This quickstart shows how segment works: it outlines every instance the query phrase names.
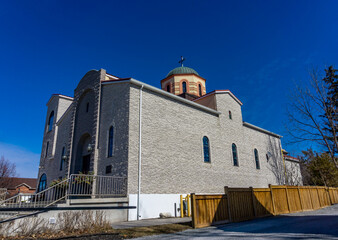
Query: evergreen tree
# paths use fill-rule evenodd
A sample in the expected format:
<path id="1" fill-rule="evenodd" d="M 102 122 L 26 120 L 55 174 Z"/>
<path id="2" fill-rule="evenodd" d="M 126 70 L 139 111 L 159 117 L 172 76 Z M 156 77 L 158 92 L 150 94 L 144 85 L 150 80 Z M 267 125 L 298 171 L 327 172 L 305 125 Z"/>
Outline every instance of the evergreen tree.
<path id="1" fill-rule="evenodd" d="M 326 69 L 325 68 L 326 76 L 322 79 L 325 84 L 326 93 L 326 97 L 324 109 L 325 112 L 323 116 L 325 125 L 323 128 L 327 136 L 326 136 L 332 148 L 334 154 L 332 157 L 333 159 L 338 152 L 338 143 L 337 141 L 338 131 L 338 78 L 337 69 L 335 69 L 331 66 Z"/>

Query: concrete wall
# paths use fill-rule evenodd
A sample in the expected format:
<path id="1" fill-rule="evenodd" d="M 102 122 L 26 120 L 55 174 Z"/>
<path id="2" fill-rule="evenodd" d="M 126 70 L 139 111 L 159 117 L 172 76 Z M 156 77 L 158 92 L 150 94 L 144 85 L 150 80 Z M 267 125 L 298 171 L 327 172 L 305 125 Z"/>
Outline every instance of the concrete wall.
<path id="1" fill-rule="evenodd" d="M 158 218 L 161 213 L 170 213 L 175 218 L 175 211 L 178 217 L 180 216 L 180 212 L 178 211 L 180 207 L 180 194 L 140 194 L 140 219 L 153 218 Z M 128 221 L 137 220 L 137 209 L 128 209 Z M 129 194 L 129 206 L 137 206 L 137 194 Z"/>

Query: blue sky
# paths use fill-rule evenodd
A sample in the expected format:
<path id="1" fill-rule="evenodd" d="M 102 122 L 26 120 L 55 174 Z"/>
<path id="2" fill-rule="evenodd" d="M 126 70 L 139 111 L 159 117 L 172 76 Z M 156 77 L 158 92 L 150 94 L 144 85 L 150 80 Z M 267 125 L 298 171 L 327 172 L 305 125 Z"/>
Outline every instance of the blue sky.
<path id="1" fill-rule="evenodd" d="M 285 111 L 288 96 L 295 82 L 305 82 L 308 78 L 308 72 L 313 66 L 322 69 L 329 65 L 338 66 L 338 1 L 191 1 L 2 1 L 0 8 L 0 74 L 1 84 L 0 105 L 1 109 L 0 126 L 0 154 L 17 164 L 18 174 L 22 177 L 36 177 L 41 148 L 46 111 L 46 104 L 52 93 L 60 93 L 71 96 L 78 82 L 88 70 L 104 68 L 111 74 L 121 77 L 131 77 L 158 87 L 161 81 L 170 70 L 178 66 L 178 61 L 182 54 L 186 59 L 185 66 L 192 67 L 203 77 L 207 79 L 207 91 L 218 89 L 230 89 L 243 103 L 243 120 L 280 134 L 284 136 Z M 308 145 L 294 145 L 287 148 L 295 152 Z M 286 135 L 283 142 L 287 141 Z"/>

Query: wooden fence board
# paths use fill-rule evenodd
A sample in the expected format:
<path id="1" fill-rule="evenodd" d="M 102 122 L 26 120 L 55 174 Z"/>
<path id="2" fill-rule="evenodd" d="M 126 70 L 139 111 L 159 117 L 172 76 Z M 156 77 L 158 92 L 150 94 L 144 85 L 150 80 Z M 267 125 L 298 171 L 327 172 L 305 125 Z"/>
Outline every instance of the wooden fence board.
<path id="1" fill-rule="evenodd" d="M 254 190 L 254 197 L 255 197 L 254 201 L 256 205 L 256 207 L 257 217 L 261 217 L 266 216 L 273 214 L 273 209 L 271 196 L 270 191 L 264 191 Z"/>
<path id="2" fill-rule="evenodd" d="M 300 189 L 301 197 L 303 206 L 303 210 L 312 210 L 312 206 L 311 197 L 309 191 L 309 189 L 304 187 L 303 187 L 301 188 Z"/>
<path id="3" fill-rule="evenodd" d="M 279 187 L 277 188 L 274 187 L 272 188 L 273 194 L 274 199 L 273 200 L 275 204 L 275 210 L 276 210 L 275 214 L 279 214 L 288 213 L 289 211 L 287 202 L 286 189 L 284 188 Z"/>
<path id="4" fill-rule="evenodd" d="M 314 187 L 279 186 L 271 186 L 270 184 L 269 188 L 231 188 L 225 187 L 225 194 L 221 195 L 199 195 L 191 194 L 192 204 L 192 220 L 194 228 L 202 227 L 230 222 L 236 222 L 271 215 L 276 215 L 284 213 L 318 209 L 333 204 L 338 203 L 338 188 Z"/>
<path id="5" fill-rule="evenodd" d="M 298 187 L 288 187 L 287 189 L 290 201 L 289 204 L 290 208 L 290 212 L 297 212 L 302 211 L 301 203 L 300 200 L 298 191 Z"/>

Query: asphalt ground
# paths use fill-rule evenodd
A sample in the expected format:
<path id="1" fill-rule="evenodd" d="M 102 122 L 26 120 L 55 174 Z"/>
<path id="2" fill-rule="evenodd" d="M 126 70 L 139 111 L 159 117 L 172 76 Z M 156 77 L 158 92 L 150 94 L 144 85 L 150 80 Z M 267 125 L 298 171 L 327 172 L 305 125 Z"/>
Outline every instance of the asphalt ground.
<path id="1" fill-rule="evenodd" d="M 304 239 L 338 239 L 338 204 L 315 211 L 311 211 L 287 214 L 242 222 L 197 229 L 189 230 L 172 234 L 160 235 L 138 238 L 138 240 L 145 240 L 162 239 L 166 240 L 179 239 L 256 239 L 295 239 L 299 240 Z"/>

